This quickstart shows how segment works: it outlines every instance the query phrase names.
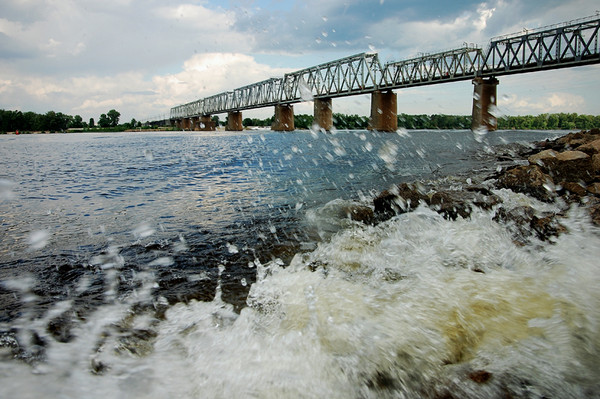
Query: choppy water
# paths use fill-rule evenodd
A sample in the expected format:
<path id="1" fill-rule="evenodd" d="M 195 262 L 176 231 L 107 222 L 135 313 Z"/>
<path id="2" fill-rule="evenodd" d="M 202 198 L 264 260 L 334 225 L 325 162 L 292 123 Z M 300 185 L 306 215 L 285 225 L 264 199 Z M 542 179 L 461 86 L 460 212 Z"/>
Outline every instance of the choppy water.
<path id="1" fill-rule="evenodd" d="M 600 237 L 581 209 L 571 209 L 565 222 L 569 232 L 550 242 L 514 243 L 509 227 L 493 221 L 494 211 L 476 211 L 470 219 L 450 222 L 425 207 L 373 227 L 350 221 L 339 210 L 351 201 L 368 204 L 372 196 L 396 182 L 439 178 L 458 186 L 465 172 L 480 178 L 497 168 L 493 145 L 509 142 L 538 140 L 558 133 L 500 132 L 479 136 L 467 131 L 419 131 L 395 135 L 361 131 L 324 133 L 255 131 L 239 133 L 151 133 L 0 136 L 0 391 L 3 397 L 151 397 L 293 397 L 429 397 L 433 398 L 486 397 L 599 397 Z M 557 210 L 559 205 L 549 205 L 505 191 L 497 191 L 507 207 L 531 204 L 535 209 Z"/>

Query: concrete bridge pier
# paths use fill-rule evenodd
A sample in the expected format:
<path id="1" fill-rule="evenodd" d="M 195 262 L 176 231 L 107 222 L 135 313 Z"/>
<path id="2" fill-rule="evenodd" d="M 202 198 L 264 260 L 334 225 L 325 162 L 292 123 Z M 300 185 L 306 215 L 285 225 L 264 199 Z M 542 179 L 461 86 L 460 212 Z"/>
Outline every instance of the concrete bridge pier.
<path id="1" fill-rule="evenodd" d="M 371 130 L 386 132 L 396 132 L 398 128 L 397 113 L 397 96 L 393 91 L 389 90 L 384 92 L 380 91 L 373 91 L 371 99 L 371 115 L 368 129 Z"/>
<path id="2" fill-rule="evenodd" d="M 330 131 L 333 127 L 332 106 L 332 98 L 320 98 L 318 99 L 314 99 L 314 121 L 318 126 L 326 131 Z"/>
<path id="3" fill-rule="evenodd" d="M 184 130 L 191 130 L 192 126 L 191 125 L 191 119 L 189 118 L 183 118 L 181 121 L 181 129 Z"/>
<path id="4" fill-rule="evenodd" d="M 199 130 L 199 117 L 195 116 L 197 117 L 191 117 L 190 128 L 190 130 L 195 131 Z"/>
<path id="5" fill-rule="evenodd" d="M 243 129 L 242 116 L 242 112 L 238 111 L 234 111 L 232 112 L 228 112 L 226 131 L 242 131 Z"/>
<path id="6" fill-rule="evenodd" d="M 490 112 L 490 108 L 494 109 L 497 104 L 497 86 L 499 82 L 495 77 L 486 78 L 476 77 L 472 82 L 474 85 L 472 115 L 472 124 L 471 129 L 476 130 L 481 128 L 485 128 L 489 131 L 493 131 L 497 130 L 497 118 Z"/>
<path id="7" fill-rule="evenodd" d="M 173 121 L 175 122 L 174 123 L 176 127 L 178 130 L 182 130 L 183 128 L 183 126 L 182 119 L 177 119 Z"/>
<path id="8" fill-rule="evenodd" d="M 199 126 L 198 130 L 203 131 L 215 131 L 216 129 L 216 123 L 211 119 L 211 115 L 202 115 L 199 120 Z"/>
<path id="9" fill-rule="evenodd" d="M 291 131 L 295 130 L 294 119 L 293 105 L 289 104 L 276 104 L 275 107 L 275 111 L 274 120 L 271 127 L 271 130 L 278 131 Z"/>

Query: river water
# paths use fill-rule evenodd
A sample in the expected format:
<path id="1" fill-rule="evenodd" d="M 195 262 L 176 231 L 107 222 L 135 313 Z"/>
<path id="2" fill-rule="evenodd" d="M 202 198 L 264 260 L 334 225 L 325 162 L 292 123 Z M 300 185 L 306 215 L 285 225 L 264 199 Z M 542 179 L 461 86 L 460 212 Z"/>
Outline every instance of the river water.
<path id="1" fill-rule="evenodd" d="M 370 205 L 374 195 L 396 183 L 426 179 L 458 188 L 467 179 L 481 181 L 512 161 L 499 161 L 496 152 L 511 155 L 509 143 L 556 138 L 561 132 L 400 131 L 396 134 L 355 131 L 321 132 L 316 130 L 287 133 L 259 130 L 242 132 L 175 132 L 0 136 L 0 393 L 2 397 L 127 398 L 246 398 L 492 397 L 561 398 L 600 397 L 600 236 L 581 209 L 570 207 L 563 222 L 569 232 L 549 241 L 514 242 L 510 227 L 494 221 L 494 211 L 475 211 L 470 218 L 451 221 L 424 207 L 375 226 L 351 221 L 343 211 L 351 204 Z M 562 204 L 545 204 L 505 190 L 497 190 L 506 208 L 529 205 L 541 211 L 562 211 Z"/>

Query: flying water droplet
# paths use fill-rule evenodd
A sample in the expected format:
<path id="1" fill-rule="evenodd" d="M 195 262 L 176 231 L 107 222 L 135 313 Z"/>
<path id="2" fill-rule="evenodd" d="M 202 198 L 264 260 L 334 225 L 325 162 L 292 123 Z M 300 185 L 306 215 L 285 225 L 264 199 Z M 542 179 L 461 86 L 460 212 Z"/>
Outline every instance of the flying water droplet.
<path id="1" fill-rule="evenodd" d="M 226 244 L 228 252 L 232 254 L 236 254 L 239 253 L 239 249 L 234 245 L 230 243 L 228 243 Z"/>
<path id="2" fill-rule="evenodd" d="M 301 78 L 298 84 L 299 92 L 300 90 L 300 95 L 303 101 L 313 101 L 314 98 L 311 89 L 304 80 L 304 79 Z"/>
<path id="3" fill-rule="evenodd" d="M 48 244 L 49 236 L 49 232 L 45 230 L 39 230 L 31 233 L 28 238 L 28 242 L 30 250 L 39 250 L 43 248 Z"/>
<path id="4" fill-rule="evenodd" d="M 149 161 L 153 161 L 154 160 L 154 156 L 151 150 L 149 149 L 144 149 L 144 154 L 145 158 Z"/>
<path id="5" fill-rule="evenodd" d="M 168 257 L 160 257 L 153 261 L 148 264 L 150 266 L 164 266 L 162 267 L 170 266 L 174 264 L 174 259 L 171 257 L 166 256 Z"/>
<path id="6" fill-rule="evenodd" d="M 2 179 L 0 179 L 0 201 L 5 200 L 9 200 L 13 198 L 14 194 L 12 190 L 13 182 L 8 180 Z"/>
<path id="7" fill-rule="evenodd" d="M 146 238 L 154 234 L 155 230 L 147 223 L 142 223 L 142 224 L 132 231 L 132 233 L 136 238 L 141 239 Z"/>

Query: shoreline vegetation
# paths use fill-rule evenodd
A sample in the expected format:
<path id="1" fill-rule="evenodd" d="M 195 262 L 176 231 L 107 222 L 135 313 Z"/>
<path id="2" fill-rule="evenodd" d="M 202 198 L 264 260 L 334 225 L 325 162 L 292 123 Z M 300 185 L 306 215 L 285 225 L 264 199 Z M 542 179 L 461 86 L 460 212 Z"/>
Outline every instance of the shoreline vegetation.
<path id="1" fill-rule="evenodd" d="M 106 132 L 173 131 L 179 130 L 171 126 L 155 127 L 147 125 L 133 119 L 129 122 L 119 123 L 120 113 L 114 109 L 100 115 L 97 124 L 92 117 L 88 122 L 84 122 L 80 115 L 71 116 L 58 112 L 50 111 L 45 114 L 6 110 L 0 109 L 0 134 L 57 133 Z M 600 115 L 585 115 L 574 113 L 558 113 L 554 114 L 542 114 L 535 116 L 502 116 L 498 118 L 498 130 L 583 130 L 600 128 Z M 471 116 L 436 114 L 411 115 L 402 113 L 398 115 L 398 127 L 406 129 L 422 129 L 431 130 L 454 129 L 471 129 Z M 367 129 L 369 121 L 368 116 L 350 115 L 334 113 L 333 120 L 335 128 L 340 130 L 351 129 Z M 273 121 L 273 117 L 264 119 L 254 118 L 244 118 L 243 123 L 245 129 L 264 127 L 270 127 Z M 293 116 L 296 129 L 310 129 L 313 125 L 314 119 L 313 115 L 300 114 Z M 226 126 L 227 120 L 221 121 L 217 115 L 212 117 L 218 127 Z"/>

